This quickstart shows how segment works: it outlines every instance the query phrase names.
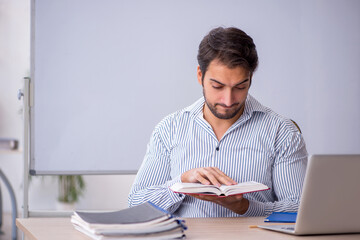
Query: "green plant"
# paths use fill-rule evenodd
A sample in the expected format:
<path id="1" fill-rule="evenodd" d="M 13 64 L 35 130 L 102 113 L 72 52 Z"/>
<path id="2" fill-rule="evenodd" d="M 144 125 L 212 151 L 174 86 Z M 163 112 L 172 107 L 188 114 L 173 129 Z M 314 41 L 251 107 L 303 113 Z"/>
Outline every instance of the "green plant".
<path id="1" fill-rule="evenodd" d="M 59 190 L 59 194 L 58 199 L 60 202 L 69 203 L 73 203 L 77 202 L 80 196 L 84 193 L 85 187 L 85 183 L 82 176 L 80 175 L 59 175 L 58 178 Z"/>

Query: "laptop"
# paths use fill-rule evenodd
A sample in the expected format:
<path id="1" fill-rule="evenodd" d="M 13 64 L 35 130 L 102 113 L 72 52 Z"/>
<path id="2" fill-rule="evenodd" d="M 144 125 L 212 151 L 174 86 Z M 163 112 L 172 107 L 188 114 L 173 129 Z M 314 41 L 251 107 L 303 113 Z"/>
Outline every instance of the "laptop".
<path id="1" fill-rule="evenodd" d="M 296 221 L 295 225 L 259 225 L 260 228 L 282 232 L 295 235 L 335 234 L 346 233 L 360 233 L 360 155 L 313 155 L 309 160 L 305 177 L 301 199 Z"/>

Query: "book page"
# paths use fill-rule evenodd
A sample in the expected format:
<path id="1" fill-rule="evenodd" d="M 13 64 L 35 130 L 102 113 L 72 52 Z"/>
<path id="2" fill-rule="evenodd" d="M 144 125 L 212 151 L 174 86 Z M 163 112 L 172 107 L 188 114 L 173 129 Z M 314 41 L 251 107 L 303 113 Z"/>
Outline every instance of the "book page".
<path id="1" fill-rule="evenodd" d="M 206 185 L 199 183 L 175 183 L 171 188 L 171 190 L 175 192 L 188 193 L 208 194 L 212 194 L 219 195 L 222 193 L 220 189 L 217 186 L 213 185 Z"/>
<path id="2" fill-rule="evenodd" d="M 220 188 L 223 193 L 227 196 L 230 195 L 246 193 L 263 190 L 265 190 L 269 189 L 266 185 L 252 181 L 248 181 L 250 182 L 245 182 L 234 185 L 226 186 L 227 185 L 222 185 Z"/>

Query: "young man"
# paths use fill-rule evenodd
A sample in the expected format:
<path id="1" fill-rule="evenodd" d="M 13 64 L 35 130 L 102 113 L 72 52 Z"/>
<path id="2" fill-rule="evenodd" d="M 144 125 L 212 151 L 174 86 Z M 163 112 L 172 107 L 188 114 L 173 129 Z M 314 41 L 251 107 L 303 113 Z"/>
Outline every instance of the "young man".
<path id="1" fill-rule="evenodd" d="M 261 216 L 267 215 L 274 211 L 297 211 L 307 162 L 307 153 L 303 137 L 292 121 L 275 113 L 270 109 L 263 106 L 248 93 L 258 62 L 256 48 L 251 37 L 241 30 L 234 28 L 215 28 L 202 41 L 199 46 L 197 75 L 198 81 L 203 87 L 203 97 L 192 105 L 168 116 L 159 123 L 154 130 L 143 162 L 129 195 L 129 207 L 148 201 L 152 202 L 181 217 L 216 217 Z M 247 181 L 255 181 L 268 185 L 272 190 L 220 198 L 211 196 L 194 195 L 190 196 L 173 192 L 168 188 L 179 181 L 184 182 L 198 182 L 203 184 L 230 185 Z"/>

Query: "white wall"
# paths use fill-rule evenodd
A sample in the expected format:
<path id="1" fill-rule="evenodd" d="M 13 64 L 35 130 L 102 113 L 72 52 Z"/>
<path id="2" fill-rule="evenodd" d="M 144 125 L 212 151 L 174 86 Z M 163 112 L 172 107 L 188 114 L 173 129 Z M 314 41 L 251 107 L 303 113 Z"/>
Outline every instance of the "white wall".
<path id="1" fill-rule="evenodd" d="M 127 197 L 135 175 L 118 175 L 120 176 L 109 175 L 97 176 L 93 175 L 83 176 L 86 184 L 86 190 L 83 196 L 81 197 L 79 202 L 75 204 L 76 209 L 98 209 L 107 210 L 122 209 L 127 207 Z M 56 208 L 57 188 L 57 178 L 53 176 L 39 177 L 33 177 L 30 184 L 29 201 L 30 210 L 53 210 Z"/>
<path id="2" fill-rule="evenodd" d="M 22 103 L 17 98 L 17 93 L 18 89 L 22 88 L 22 79 L 29 74 L 29 19 L 29 1 L 25 0 L 1 0 L 0 3 L 0 137 L 6 137 L 19 139 L 22 145 L 23 126 L 22 121 Z M 18 207 L 20 208 L 20 199 L 22 195 L 22 191 L 21 187 L 22 181 L 22 168 L 23 164 L 22 157 L 22 153 L 8 153 L 0 152 L 0 167 L 11 183 L 15 191 L 16 196 L 18 199 Z M 3 206 L 5 212 L 11 209 L 8 192 L 2 181 L 0 181 L 3 195 Z"/>

